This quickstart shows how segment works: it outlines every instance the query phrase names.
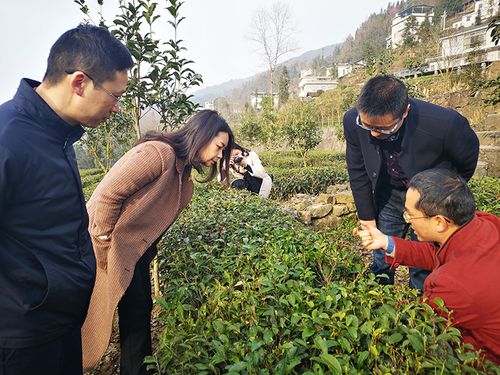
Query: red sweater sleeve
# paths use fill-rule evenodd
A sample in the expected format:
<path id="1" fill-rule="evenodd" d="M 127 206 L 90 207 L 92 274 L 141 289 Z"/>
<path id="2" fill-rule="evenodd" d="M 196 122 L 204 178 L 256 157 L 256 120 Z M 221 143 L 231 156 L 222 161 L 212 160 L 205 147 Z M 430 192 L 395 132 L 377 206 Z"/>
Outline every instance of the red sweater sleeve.
<path id="1" fill-rule="evenodd" d="M 404 265 L 413 268 L 418 268 L 428 270 L 432 270 L 436 264 L 436 252 L 438 248 L 436 245 L 429 243 L 413 241 L 409 241 L 396 237 L 392 237 L 395 245 L 395 256 L 394 258 L 386 256 L 386 262 L 390 264 L 393 269 L 400 265 Z"/>

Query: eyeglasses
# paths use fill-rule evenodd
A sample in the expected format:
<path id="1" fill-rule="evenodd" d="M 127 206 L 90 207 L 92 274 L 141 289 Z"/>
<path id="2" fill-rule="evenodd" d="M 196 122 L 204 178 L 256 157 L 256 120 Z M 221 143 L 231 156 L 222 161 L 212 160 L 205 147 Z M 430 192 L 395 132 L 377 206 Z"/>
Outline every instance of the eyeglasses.
<path id="1" fill-rule="evenodd" d="M 96 82 L 96 81 L 92 76 L 85 72 L 80 70 L 65 70 L 65 73 L 68 74 L 72 74 L 76 72 L 76 71 L 80 71 L 91 80 L 96 88 L 99 87 L 106 93 L 114 99 L 117 105 L 122 98 L 121 96 L 117 96 L 115 95 L 104 87 Z"/>
<path id="2" fill-rule="evenodd" d="M 404 120 L 404 116 L 399 119 L 395 121 L 397 122 L 387 125 L 388 126 L 394 126 L 390 129 L 374 127 L 366 125 L 362 122 L 359 115 L 356 118 L 356 125 L 357 125 L 362 128 L 369 131 L 375 131 L 375 132 L 388 135 L 394 133 L 398 127 L 402 122 Z"/>
<path id="3" fill-rule="evenodd" d="M 403 217 L 406 223 L 411 223 L 411 220 L 419 219 L 424 218 L 429 218 L 429 216 L 411 217 L 407 211 L 404 211 L 403 213 Z"/>

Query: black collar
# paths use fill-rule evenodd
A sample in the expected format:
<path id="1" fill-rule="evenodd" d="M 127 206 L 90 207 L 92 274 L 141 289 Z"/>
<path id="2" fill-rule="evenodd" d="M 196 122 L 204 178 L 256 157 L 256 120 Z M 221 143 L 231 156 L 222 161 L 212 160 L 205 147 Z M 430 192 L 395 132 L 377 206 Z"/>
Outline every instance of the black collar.
<path id="1" fill-rule="evenodd" d="M 43 131 L 63 143 L 73 143 L 80 139 L 85 132 L 81 125 L 73 125 L 68 123 L 64 120 L 38 95 L 34 89 L 41 84 L 40 82 L 25 78 L 21 82 L 13 100 L 17 109 L 30 117 L 36 125 Z"/>

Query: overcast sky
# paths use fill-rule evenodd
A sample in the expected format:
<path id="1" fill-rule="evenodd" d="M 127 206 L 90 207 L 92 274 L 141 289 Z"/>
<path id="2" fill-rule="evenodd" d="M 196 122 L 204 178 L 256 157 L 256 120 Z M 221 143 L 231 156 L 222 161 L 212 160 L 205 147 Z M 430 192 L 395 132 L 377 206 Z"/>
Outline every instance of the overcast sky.
<path id="1" fill-rule="evenodd" d="M 203 75 L 204 81 L 203 88 L 233 79 L 247 77 L 266 69 L 256 45 L 247 38 L 250 31 L 252 15 L 259 7 L 269 7 L 273 1 L 267 0 L 185 0 L 179 13 L 187 19 L 181 23 L 178 36 L 185 41 L 184 46 L 188 49 L 184 56 L 195 61 L 194 70 Z M 77 25 L 84 19 L 76 4 L 71 0 L 2 0 L 0 11 L 0 44 L 2 53 L 0 60 L 0 104 L 13 96 L 21 78 L 26 77 L 41 80 L 46 66 L 46 61 L 50 47 L 63 32 Z M 343 41 L 350 34 L 354 34 L 355 30 L 370 14 L 386 8 L 390 0 L 283 0 L 289 5 L 297 26 L 296 38 L 299 49 L 284 58 L 289 58 L 307 51 Z M 105 12 L 108 18 L 117 13 L 117 0 L 104 0 Z M 96 9 L 97 0 L 86 0 L 90 8 Z M 157 31 L 167 34 L 168 26 L 158 26 Z M 157 0 L 161 7 L 164 0 Z"/>

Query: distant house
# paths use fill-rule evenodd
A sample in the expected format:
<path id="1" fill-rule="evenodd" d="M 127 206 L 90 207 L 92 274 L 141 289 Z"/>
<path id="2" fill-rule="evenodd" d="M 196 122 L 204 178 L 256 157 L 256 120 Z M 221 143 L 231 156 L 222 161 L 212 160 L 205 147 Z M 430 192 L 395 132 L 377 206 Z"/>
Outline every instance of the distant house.
<path id="1" fill-rule="evenodd" d="M 339 79 L 352 72 L 353 68 L 352 64 L 346 63 L 341 63 L 337 64 L 337 76 Z"/>
<path id="2" fill-rule="evenodd" d="M 394 49 L 403 43 L 403 37 L 404 31 L 407 25 L 408 20 L 412 15 L 416 20 L 418 25 L 421 25 L 427 17 L 432 22 L 434 15 L 434 9 L 432 6 L 422 5 L 417 5 L 407 8 L 400 12 L 393 18 L 391 28 L 391 33 L 390 37 L 386 39 L 387 46 Z"/>
<path id="3" fill-rule="evenodd" d="M 352 63 L 341 63 L 337 64 L 337 75 L 338 79 L 340 79 L 348 74 L 352 73 L 355 70 L 363 67 L 364 66 L 364 62 L 363 60 L 359 60 L 355 62 L 351 64 Z"/>
<path id="4" fill-rule="evenodd" d="M 202 105 L 201 109 L 205 109 L 214 110 L 214 103 L 213 101 L 211 102 L 205 102 L 203 106 Z"/>
<path id="5" fill-rule="evenodd" d="M 301 98 L 311 97 L 316 96 L 317 93 L 336 88 L 337 86 L 337 80 L 331 78 L 331 74 L 327 74 L 326 76 L 318 76 L 314 75 L 314 72 L 311 68 L 306 70 L 302 70 L 299 83 L 299 92 L 298 96 Z"/>
<path id="6" fill-rule="evenodd" d="M 264 97 L 269 95 L 269 92 L 255 91 L 250 96 L 250 105 L 257 111 L 263 110 L 262 109 L 262 101 Z M 277 93 L 273 93 L 273 107 L 277 107 L 279 103 L 279 94 Z"/>
<path id="7" fill-rule="evenodd" d="M 456 29 L 461 28 L 467 28 L 472 26 L 476 24 L 477 22 L 482 23 L 497 13 L 499 5 L 499 0 L 475 0 L 464 4 L 464 10 L 457 21 L 453 22 L 452 27 Z"/>
<path id="8" fill-rule="evenodd" d="M 441 38 L 441 56 L 431 59 L 427 59 L 429 66 L 429 70 L 434 71 L 457 68 L 470 64 L 469 58 L 471 52 L 475 52 L 476 56 L 476 62 L 481 63 L 488 64 L 494 61 L 500 61 L 500 45 L 495 46 L 495 44 L 492 40 L 491 34 L 492 30 L 488 28 L 488 23 L 482 25 L 472 26 L 461 30 L 451 35 Z"/>

